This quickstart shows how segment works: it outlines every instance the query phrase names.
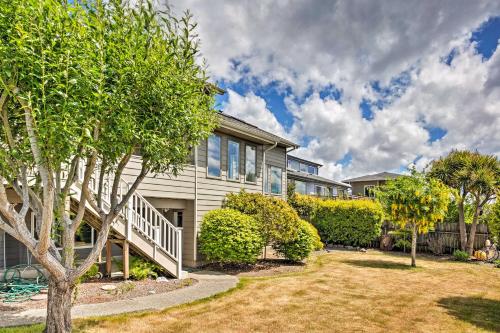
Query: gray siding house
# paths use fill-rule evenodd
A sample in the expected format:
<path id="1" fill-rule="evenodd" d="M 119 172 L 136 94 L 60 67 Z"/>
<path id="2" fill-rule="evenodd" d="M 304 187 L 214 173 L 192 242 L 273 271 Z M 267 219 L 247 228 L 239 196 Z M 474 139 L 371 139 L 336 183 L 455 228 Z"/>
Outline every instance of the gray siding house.
<path id="1" fill-rule="evenodd" d="M 297 193 L 323 197 L 344 197 L 348 195 L 349 184 L 325 178 L 318 175 L 321 164 L 303 159 L 288 154 L 287 165 L 287 171 L 288 183 L 294 184 L 296 194 Z"/>
<path id="2" fill-rule="evenodd" d="M 402 175 L 399 174 L 387 172 L 382 172 L 380 173 L 372 174 L 344 180 L 343 182 L 352 185 L 352 194 L 358 196 L 370 197 L 374 197 L 373 189 L 377 186 L 384 185 L 387 180 L 396 178 Z"/>
<path id="3" fill-rule="evenodd" d="M 258 192 L 286 199 L 287 183 L 287 154 L 289 150 L 297 149 L 298 145 L 236 118 L 220 113 L 219 126 L 209 138 L 193 148 L 190 162 L 176 178 L 170 174 L 148 175 L 137 190 L 129 209 L 121 221 L 113 226 L 112 234 L 115 239 L 110 240 L 106 249 L 106 256 L 116 255 L 128 248 L 147 257 L 161 265 L 174 276 L 180 276 L 183 266 L 193 267 L 201 262 L 197 239 L 203 217 L 207 212 L 221 207 L 226 194 L 239 191 L 243 189 L 249 192 Z M 0 270 L 12 265 L 31 262 L 30 255 L 24 246 L 0 230 Z M 77 254 L 84 255 L 92 247 L 96 234 L 94 228 L 99 229 L 90 212 L 77 240 Z M 134 175 L 139 174 L 141 157 L 133 155 L 122 176 L 124 184 L 132 181 Z"/>

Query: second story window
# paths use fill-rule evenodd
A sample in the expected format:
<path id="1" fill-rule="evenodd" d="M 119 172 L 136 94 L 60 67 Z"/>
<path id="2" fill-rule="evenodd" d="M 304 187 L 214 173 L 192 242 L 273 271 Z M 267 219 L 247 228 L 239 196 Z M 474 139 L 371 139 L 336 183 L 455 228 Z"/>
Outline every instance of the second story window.
<path id="1" fill-rule="evenodd" d="M 295 192 L 298 193 L 302 194 L 306 194 L 306 183 L 302 181 L 295 181 Z"/>
<path id="2" fill-rule="evenodd" d="M 315 166 L 308 165 L 308 173 L 311 174 L 317 175 L 318 173 L 318 168 Z"/>
<path id="3" fill-rule="evenodd" d="M 252 182 L 252 183 L 256 182 L 256 146 L 246 145 L 245 150 L 245 181 L 248 182 Z"/>
<path id="4" fill-rule="evenodd" d="M 208 176 L 215 177 L 221 177 L 221 137 L 217 135 L 211 135 L 207 141 L 207 172 Z"/>
<path id="5" fill-rule="evenodd" d="M 234 141 L 232 140 L 228 140 L 228 173 L 227 178 L 231 180 L 239 180 L 239 154 L 240 146 L 239 142 Z"/>
<path id="6" fill-rule="evenodd" d="M 299 162 L 295 160 L 291 159 L 289 159 L 288 162 L 288 169 L 295 170 L 295 171 L 299 171 Z"/>

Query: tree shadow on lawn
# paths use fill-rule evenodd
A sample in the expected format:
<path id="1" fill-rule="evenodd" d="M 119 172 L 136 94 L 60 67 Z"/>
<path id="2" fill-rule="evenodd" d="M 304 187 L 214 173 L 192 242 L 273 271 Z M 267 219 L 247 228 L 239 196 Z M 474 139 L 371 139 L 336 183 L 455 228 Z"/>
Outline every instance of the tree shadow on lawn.
<path id="1" fill-rule="evenodd" d="M 479 297 L 446 297 L 448 298 L 443 298 L 438 301 L 439 306 L 445 308 L 450 315 L 460 320 L 468 322 L 478 327 L 495 332 L 500 332 L 500 300 L 487 299 Z"/>
<path id="2" fill-rule="evenodd" d="M 375 268 L 388 269 L 409 270 L 413 268 L 409 265 L 390 261 L 378 260 L 345 260 L 341 262 L 351 265 L 366 268 Z"/>

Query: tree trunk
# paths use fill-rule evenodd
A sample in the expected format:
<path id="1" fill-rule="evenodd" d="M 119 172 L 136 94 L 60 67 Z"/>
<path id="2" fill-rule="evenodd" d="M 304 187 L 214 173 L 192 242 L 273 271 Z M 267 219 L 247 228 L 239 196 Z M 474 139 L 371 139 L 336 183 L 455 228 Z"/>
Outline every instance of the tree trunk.
<path id="1" fill-rule="evenodd" d="M 467 243 L 467 234 L 465 220 L 464 203 L 464 199 L 460 198 L 457 205 L 459 220 L 460 243 L 460 247 L 462 251 L 466 251 Z"/>
<path id="2" fill-rule="evenodd" d="M 469 255 L 473 255 L 474 245 L 475 236 L 477 224 L 479 216 L 480 208 L 479 203 L 476 207 L 474 214 L 472 223 L 467 243 L 467 251 Z"/>
<path id="3" fill-rule="evenodd" d="M 412 267 L 416 267 L 416 259 L 417 241 L 417 236 L 418 236 L 417 232 L 417 228 L 416 224 L 413 224 L 412 230 L 412 234 L 411 253 L 411 265 Z"/>
<path id="4" fill-rule="evenodd" d="M 71 316 L 72 294 L 74 286 L 67 281 L 57 281 L 51 278 L 50 277 L 49 281 L 46 326 L 45 333 L 64 333 L 71 332 L 72 327 Z"/>

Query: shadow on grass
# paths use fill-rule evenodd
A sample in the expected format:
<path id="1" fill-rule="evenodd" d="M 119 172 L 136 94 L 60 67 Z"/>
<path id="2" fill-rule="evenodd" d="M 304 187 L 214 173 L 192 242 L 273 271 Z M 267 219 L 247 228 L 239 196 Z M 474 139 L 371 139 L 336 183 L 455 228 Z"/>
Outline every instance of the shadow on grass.
<path id="1" fill-rule="evenodd" d="M 439 300 L 438 303 L 441 307 L 445 308 L 450 315 L 460 320 L 468 322 L 479 328 L 481 328 L 495 332 L 500 332 L 500 301 L 498 300 L 487 299 L 479 297 L 447 297 Z"/>
<path id="2" fill-rule="evenodd" d="M 355 266 L 367 268 L 375 268 L 388 269 L 409 270 L 413 268 L 409 265 L 404 264 L 390 261 L 378 260 L 346 260 L 341 262 Z"/>

